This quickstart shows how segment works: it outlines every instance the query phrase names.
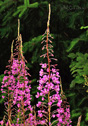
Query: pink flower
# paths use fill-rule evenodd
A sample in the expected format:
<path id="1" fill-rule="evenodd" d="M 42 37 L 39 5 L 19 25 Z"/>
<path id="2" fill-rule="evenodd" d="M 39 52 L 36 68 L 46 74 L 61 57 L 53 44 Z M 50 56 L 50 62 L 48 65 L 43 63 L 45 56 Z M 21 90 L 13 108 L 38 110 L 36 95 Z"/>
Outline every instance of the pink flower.
<path id="1" fill-rule="evenodd" d="M 60 116 L 60 114 L 55 115 L 59 118 Z"/>
<path id="2" fill-rule="evenodd" d="M 64 113 L 64 109 L 62 108 L 56 110 L 58 111 L 56 112 L 60 113 Z"/>
<path id="3" fill-rule="evenodd" d="M 2 126 L 4 124 L 3 120 L 1 120 L 0 123 Z"/>
<path id="4" fill-rule="evenodd" d="M 44 84 L 45 82 L 43 78 L 40 78 L 39 82 L 40 84 Z"/>
<path id="5" fill-rule="evenodd" d="M 49 68 L 47 68 L 47 72 L 49 72 Z"/>
<path id="6" fill-rule="evenodd" d="M 7 80 L 8 78 L 8 76 L 4 76 L 3 81 Z"/>
<path id="7" fill-rule="evenodd" d="M 37 88 L 38 90 L 42 90 L 42 85 L 40 84 Z"/>
<path id="8" fill-rule="evenodd" d="M 63 121 L 62 122 L 62 118 L 61 115 L 58 119 L 58 120 L 61 124 Z"/>
<path id="9" fill-rule="evenodd" d="M 56 69 L 52 68 L 52 72 L 55 73 L 56 71 Z"/>
<path id="10" fill-rule="evenodd" d="M 42 68 L 39 73 L 40 76 L 43 76 L 44 72 Z"/>
<path id="11" fill-rule="evenodd" d="M 57 77 L 52 77 L 52 80 L 53 82 L 58 84 L 59 83 L 60 83 Z"/>
<path id="12" fill-rule="evenodd" d="M 43 96 L 42 99 L 43 102 L 45 100 Z"/>
<path id="13" fill-rule="evenodd" d="M 49 122 L 49 125 L 51 125 L 51 122 Z"/>
<path id="14" fill-rule="evenodd" d="M 41 124 L 45 124 L 45 120 L 43 120 L 39 123 Z"/>
<path id="15" fill-rule="evenodd" d="M 43 79 L 45 82 L 50 78 L 46 75 L 44 75 L 43 78 Z"/>
<path id="16" fill-rule="evenodd" d="M 40 118 L 44 115 L 41 113 L 41 110 L 38 110 L 38 115 Z"/>
<path id="17" fill-rule="evenodd" d="M 62 100 L 59 100 L 57 104 L 58 107 L 60 107 L 62 102 Z"/>
<path id="18" fill-rule="evenodd" d="M 38 108 L 39 106 L 43 103 L 39 101 L 37 105 Z"/>
<path id="19" fill-rule="evenodd" d="M 39 92 L 37 92 L 36 98 L 39 98 L 40 94 L 39 96 Z"/>
<path id="20" fill-rule="evenodd" d="M 55 114 L 53 114 L 52 117 L 55 118 Z"/>
<path id="21" fill-rule="evenodd" d="M 42 68 L 44 68 L 44 70 L 47 66 L 47 64 L 45 62 L 43 65 L 42 63 Z"/>
<path id="22" fill-rule="evenodd" d="M 2 96 L 3 100 L 5 97 L 6 96 Z"/>
<path id="23" fill-rule="evenodd" d="M 60 77 L 59 72 L 56 72 L 56 76 L 59 77 Z"/>
<path id="24" fill-rule="evenodd" d="M 52 102 L 50 102 L 47 104 L 51 106 L 52 104 Z"/>
<path id="25" fill-rule="evenodd" d="M 43 94 L 48 94 L 49 90 L 49 89 L 44 88 L 43 92 L 42 90 Z"/>
<path id="26" fill-rule="evenodd" d="M 20 106 L 20 104 L 17 104 L 18 109 Z"/>

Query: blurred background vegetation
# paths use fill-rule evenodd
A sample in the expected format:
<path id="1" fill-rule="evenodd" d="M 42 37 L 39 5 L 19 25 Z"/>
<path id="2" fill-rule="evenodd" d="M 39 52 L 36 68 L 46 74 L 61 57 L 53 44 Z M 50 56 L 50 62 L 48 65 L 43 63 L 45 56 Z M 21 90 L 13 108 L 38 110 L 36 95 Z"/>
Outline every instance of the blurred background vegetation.
<path id="1" fill-rule="evenodd" d="M 41 44 L 42 36 L 46 29 L 46 25 L 48 12 L 48 2 L 49 4 L 50 2 L 52 11 L 51 16 L 50 27 L 50 31 L 54 37 L 53 42 L 55 58 L 59 59 L 58 60 L 58 66 L 60 73 L 62 79 L 63 89 L 68 99 L 71 109 L 71 118 L 73 122 L 71 125 L 76 126 L 78 117 L 82 114 L 82 117 L 81 126 L 88 126 L 88 29 L 88 1 L 86 0 L 70 0 L 72 1 L 66 0 L 0 0 L 0 86 L 4 73 L 5 67 L 8 63 L 8 61 L 10 57 L 10 48 L 12 40 L 16 38 L 17 36 L 17 22 L 18 18 L 20 18 L 21 26 L 20 30 L 22 35 L 23 41 L 23 47 L 24 55 L 27 61 L 28 61 L 27 65 L 30 69 L 29 71 L 31 75 L 32 75 L 30 79 L 32 80 L 32 90 L 31 92 L 33 96 L 32 104 L 35 104 L 36 99 L 34 97 L 37 91 L 37 85 L 38 85 L 37 81 L 39 77 L 38 73 L 40 68 L 39 64 L 41 61 L 40 55 L 42 54 L 41 48 L 42 48 Z M 0 119 L 2 119 L 3 115 L 4 105 L 3 107 L 3 102 L 4 102 L 1 97 L 1 92 L 0 94 Z"/>

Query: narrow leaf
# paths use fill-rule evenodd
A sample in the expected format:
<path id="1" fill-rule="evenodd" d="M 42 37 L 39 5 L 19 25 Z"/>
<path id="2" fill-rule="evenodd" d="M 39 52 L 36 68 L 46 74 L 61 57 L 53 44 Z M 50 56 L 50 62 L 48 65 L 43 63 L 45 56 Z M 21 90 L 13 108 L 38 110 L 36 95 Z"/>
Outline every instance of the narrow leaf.
<path id="1" fill-rule="evenodd" d="M 87 38 L 86 33 L 81 34 L 78 38 L 73 39 L 73 40 L 70 45 L 70 46 L 67 50 L 67 52 L 71 51 L 74 47 L 75 45 L 76 47 L 76 44 L 80 41 L 87 41 Z"/>
<path id="2" fill-rule="evenodd" d="M 27 0 L 24 0 L 24 5 L 27 5 Z"/>
<path id="3" fill-rule="evenodd" d="M 85 121 L 88 121 L 88 113 L 87 111 Z"/>
<path id="4" fill-rule="evenodd" d="M 25 7 L 19 15 L 19 18 L 21 18 L 26 10 L 26 9 Z"/>
<path id="5" fill-rule="evenodd" d="M 74 46 L 78 43 L 80 39 L 79 38 L 75 38 L 71 43 L 70 46 L 67 51 L 68 52 L 73 49 Z"/>
<path id="6" fill-rule="evenodd" d="M 81 29 L 87 29 L 88 27 L 88 26 L 81 26 L 80 30 Z"/>
<path id="7" fill-rule="evenodd" d="M 0 7 L 0 12 L 4 11 L 4 10 L 13 4 L 13 2 L 11 0 L 10 2 L 8 1 L 9 2 L 6 1 L 2 3 Z"/>
<path id="8" fill-rule="evenodd" d="M 14 16 L 15 17 L 19 12 L 20 14 L 20 9 L 18 10 L 15 12 L 14 12 L 12 16 Z"/>
<path id="9" fill-rule="evenodd" d="M 84 97 L 78 104 L 79 107 L 81 104 L 83 104 L 84 101 L 87 100 L 88 97 Z"/>
<path id="10" fill-rule="evenodd" d="M 27 6 L 29 6 L 29 0 L 26 0 Z"/>
<path id="11" fill-rule="evenodd" d="M 16 8 L 19 10 L 19 9 L 22 10 L 25 8 L 27 8 L 23 5 L 20 6 Z"/>
<path id="12" fill-rule="evenodd" d="M 39 4 L 40 3 L 36 2 L 32 4 L 28 4 L 30 5 L 27 7 L 32 8 L 37 8 Z"/>

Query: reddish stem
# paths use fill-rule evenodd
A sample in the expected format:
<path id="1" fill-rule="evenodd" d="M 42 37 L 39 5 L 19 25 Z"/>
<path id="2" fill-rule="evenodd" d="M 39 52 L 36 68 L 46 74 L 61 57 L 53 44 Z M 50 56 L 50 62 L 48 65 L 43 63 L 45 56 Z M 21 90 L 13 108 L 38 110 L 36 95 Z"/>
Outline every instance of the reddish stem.
<path id="1" fill-rule="evenodd" d="M 46 46 L 47 54 L 48 64 L 49 74 L 48 72 L 49 78 L 49 84 L 50 82 L 50 60 L 49 55 L 48 42 L 48 38 L 49 30 L 49 26 L 47 26 L 47 33 Z M 49 104 L 48 106 L 49 118 L 49 124 L 51 120 L 50 116 L 52 115 L 50 114 L 51 108 Z M 50 103 L 50 97 L 49 99 L 50 95 L 50 90 L 48 93 L 48 103 Z M 50 126 L 50 124 L 48 125 Z"/>

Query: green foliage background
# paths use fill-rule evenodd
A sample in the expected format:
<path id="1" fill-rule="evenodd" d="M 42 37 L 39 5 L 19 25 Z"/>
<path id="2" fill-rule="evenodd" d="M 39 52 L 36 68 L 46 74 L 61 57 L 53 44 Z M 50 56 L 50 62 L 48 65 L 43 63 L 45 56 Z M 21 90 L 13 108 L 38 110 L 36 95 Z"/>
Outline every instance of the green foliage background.
<path id="1" fill-rule="evenodd" d="M 27 65 L 30 69 L 29 71 L 32 76 L 30 79 L 32 80 L 32 89 L 31 94 L 35 95 L 37 91 L 37 85 L 38 85 L 37 81 L 39 77 L 38 73 L 40 68 L 39 63 L 43 60 L 39 57 L 42 53 L 41 48 L 42 34 L 45 32 L 48 12 L 48 3 L 50 3 L 52 12 L 51 14 L 50 29 L 51 32 L 54 37 L 53 41 L 54 51 L 55 56 L 58 60 L 58 68 L 60 69 L 60 73 L 62 80 L 63 85 L 63 89 L 68 99 L 71 109 L 71 117 L 73 122 L 72 126 L 76 126 L 78 117 L 79 115 L 83 115 L 82 116 L 81 126 L 88 126 L 88 94 L 86 91 L 87 86 L 84 88 L 83 86 L 85 82 L 83 75 L 84 75 L 88 76 L 88 25 L 88 1 L 86 0 L 75 0 L 77 1 L 71 0 L 72 1 L 66 0 L 0 0 L 0 75 L 1 73 L 0 79 L 0 83 L 1 83 L 4 71 L 10 57 L 10 48 L 12 40 L 16 38 L 17 36 L 17 22 L 18 18 L 20 18 L 21 26 L 20 31 L 22 35 L 23 39 L 23 47 L 24 55 L 28 62 Z M 0 101 L 0 111 L 4 108 L 2 98 Z M 36 99 L 33 96 L 32 104 L 35 104 Z M 2 118 L 4 112 L 0 112 L 0 118 Z"/>

